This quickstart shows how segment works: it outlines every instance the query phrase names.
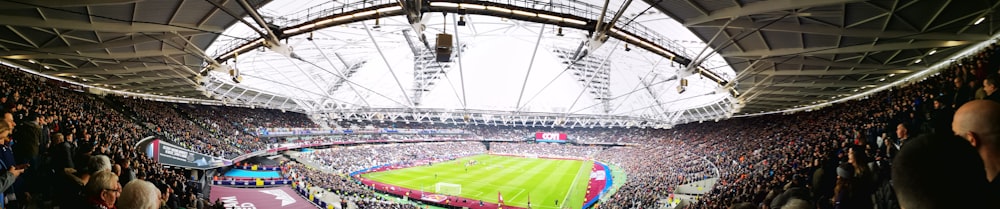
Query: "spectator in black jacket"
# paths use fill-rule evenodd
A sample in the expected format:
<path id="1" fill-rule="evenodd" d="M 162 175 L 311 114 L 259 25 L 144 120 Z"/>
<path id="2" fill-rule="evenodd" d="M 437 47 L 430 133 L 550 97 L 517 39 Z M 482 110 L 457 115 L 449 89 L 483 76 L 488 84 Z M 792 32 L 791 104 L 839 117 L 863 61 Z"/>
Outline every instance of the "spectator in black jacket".
<path id="1" fill-rule="evenodd" d="M 1000 205 L 988 197 L 993 196 L 988 193 L 988 187 L 982 161 L 978 156 L 974 148 L 968 143 L 953 135 L 934 134 L 918 137 L 909 142 L 900 150 L 900 154 L 893 161 L 892 181 L 901 207 L 907 209 L 964 208 L 996 208 Z"/>
<path id="2" fill-rule="evenodd" d="M 134 170 L 131 167 L 131 160 L 127 159 L 121 159 L 117 161 L 121 168 L 121 175 L 119 176 L 119 180 L 121 185 L 127 185 L 128 183 L 136 178 Z"/>
<path id="3" fill-rule="evenodd" d="M 73 159 L 73 155 L 74 147 L 71 140 L 71 137 L 65 137 L 60 133 L 56 133 L 54 136 L 53 143 L 55 144 L 51 149 L 51 157 L 50 161 L 51 167 L 57 171 L 60 171 L 64 168 L 75 168 Z"/>
<path id="4" fill-rule="evenodd" d="M 41 128 L 38 115 L 34 113 L 32 113 L 25 117 L 25 121 L 20 124 L 15 131 L 14 140 L 14 147 L 13 145 L 15 161 L 19 164 L 26 164 L 37 165 L 39 150 L 39 145 L 42 137 Z"/>
<path id="5" fill-rule="evenodd" d="M 961 77 L 954 78 L 954 86 L 955 90 L 952 93 L 949 98 L 951 103 L 951 108 L 956 109 L 960 107 L 965 103 L 973 99 L 974 93 L 972 89 L 968 85 L 967 86 Z"/>
<path id="6" fill-rule="evenodd" d="M 996 102 L 1000 102 L 1000 93 L 997 93 L 997 84 L 1000 83 L 1000 75 L 996 74 L 989 74 L 991 75 L 987 76 L 985 80 L 983 80 L 983 90 L 985 91 L 986 95 L 987 96 L 983 99 L 991 100 Z"/>
<path id="7" fill-rule="evenodd" d="M 933 101 L 934 108 L 931 113 L 931 119 L 928 121 L 931 121 L 931 132 L 935 133 L 948 134 L 948 135 L 952 134 L 951 126 L 954 113 L 954 110 L 944 103 L 944 99 L 938 98 Z"/>

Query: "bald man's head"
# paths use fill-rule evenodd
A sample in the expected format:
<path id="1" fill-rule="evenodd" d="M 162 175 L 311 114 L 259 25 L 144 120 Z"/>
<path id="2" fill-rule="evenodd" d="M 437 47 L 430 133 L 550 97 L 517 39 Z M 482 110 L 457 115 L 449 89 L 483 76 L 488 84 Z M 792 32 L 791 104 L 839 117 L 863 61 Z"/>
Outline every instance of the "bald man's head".
<path id="1" fill-rule="evenodd" d="M 956 111 L 952 127 L 955 134 L 960 136 L 973 143 L 977 148 L 984 145 L 989 146 L 993 146 L 999 137 L 1000 132 L 1000 103 L 988 100 L 974 100 L 963 105 Z"/>

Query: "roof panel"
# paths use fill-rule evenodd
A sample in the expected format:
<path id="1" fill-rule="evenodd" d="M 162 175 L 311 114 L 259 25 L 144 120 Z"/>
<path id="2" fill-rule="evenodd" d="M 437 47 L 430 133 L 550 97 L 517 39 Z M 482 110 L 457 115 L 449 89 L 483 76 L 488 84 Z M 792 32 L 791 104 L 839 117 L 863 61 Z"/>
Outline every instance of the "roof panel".
<path id="1" fill-rule="evenodd" d="M 776 31 L 762 31 L 761 34 L 767 42 L 772 49 L 795 48 L 803 48 L 802 44 L 802 40 L 801 33 L 788 32 Z"/>
<path id="2" fill-rule="evenodd" d="M 156 23 L 170 23 L 170 18 L 174 15 L 177 10 L 177 5 L 187 1 L 150 1 L 148 2 L 144 2 L 140 4 L 135 5 L 137 11 L 141 11 L 143 15 L 136 15 L 135 21 L 147 22 Z M 195 10 L 190 12 L 196 12 Z"/>
<path id="3" fill-rule="evenodd" d="M 88 18 L 84 15 L 93 15 L 93 21 L 110 22 L 117 23 L 134 21 L 132 17 L 136 16 L 134 9 L 137 3 L 131 3 L 127 4 L 119 4 L 95 6 L 89 6 L 89 12 L 76 11 L 80 14 L 68 15 L 77 18 Z M 67 14 L 64 12 L 58 11 L 51 13 L 55 14 Z M 148 3 L 147 1 L 142 3 Z"/>
<path id="4" fill-rule="evenodd" d="M 804 48 L 831 47 L 836 47 L 836 42 L 837 44 L 839 38 L 838 36 L 818 34 L 802 34 L 802 39 L 804 43 Z"/>
<path id="5" fill-rule="evenodd" d="M 869 21 L 869 23 L 862 26 L 855 26 L 851 28 L 881 29 L 881 24 L 871 24 L 872 20 L 883 20 L 884 22 L 885 15 L 883 15 L 884 10 L 874 5 L 873 5 L 866 2 L 862 3 L 845 4 L 845 11 L 843 15 L 845 22 L 848 26 L 855 25 L 859 22 L 864 21 Z"/>
<path id="6" fill-rule="evenodd" d="M 39 12 L 47 19 L 55 19 L 78 20 L 86 20 L 90 14 L 101 14 L 99 13 L 91 13 L 87 7 L 59 7 L 57 10 L 55 9 L 44 8 L 24 10 L 26 14 L 30 17 L 40 17 Z"/>
<path id="7" fill-rule="evenodd" d="M 41 18 L 41 17 L 38 10 L 26 9 L 0 9 L 0 14 L 3 14 L 9 16 L 24 17 Z M 52 11 L 50 10 L 42 10 L 45 11 Z M 54 17 L 49 17 L 52 18 L 56 18 Z"/>
<path id="8" fill-rule="evenodd" d="M 734 3 L 736 1 L 722 0 L 710 0 L 706 1 L 696 1 L 703 6 L 703 8 L 709 11 L 715 11 L 720 9 L 738 6 L 741 6 Z M 739 0 L 737 1 L 743 2 L 747 1 L 745 0 Z M 742 3 L 740 4 L 744 4 L 746 3 Z"/>

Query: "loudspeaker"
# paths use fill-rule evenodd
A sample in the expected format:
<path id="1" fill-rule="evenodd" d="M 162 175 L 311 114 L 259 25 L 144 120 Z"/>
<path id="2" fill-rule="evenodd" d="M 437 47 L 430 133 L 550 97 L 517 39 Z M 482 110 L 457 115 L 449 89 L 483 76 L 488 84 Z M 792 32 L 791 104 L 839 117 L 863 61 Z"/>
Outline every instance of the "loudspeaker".
<path id="1" fill-rule="evenodd" d="M 437 39 L 436 52 L 438 62 L 450 62 L 452 51 L 453 45 L 452 47 L 452 42 L 453 38 L 451 34 L 442 33 L 437 35 Z"/>

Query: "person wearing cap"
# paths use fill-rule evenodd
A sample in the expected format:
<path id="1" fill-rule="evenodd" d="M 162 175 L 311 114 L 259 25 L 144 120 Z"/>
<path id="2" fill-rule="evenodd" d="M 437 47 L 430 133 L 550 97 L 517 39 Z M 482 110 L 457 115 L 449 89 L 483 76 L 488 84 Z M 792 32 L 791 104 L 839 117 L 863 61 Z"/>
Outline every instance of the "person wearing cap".
<path id="1" fill-rule="evenodd" d="M 837 180 L 834 189 L 834 195 L 831 201 L 836 209 L 841 209 L 862 208 L 858 206 L 863 205 L 863 199 L 859 192 L 857 191 L 859 179 L 855 175 L 855 168 L 850 164 L 842 164 L 836 168 Z"/>

